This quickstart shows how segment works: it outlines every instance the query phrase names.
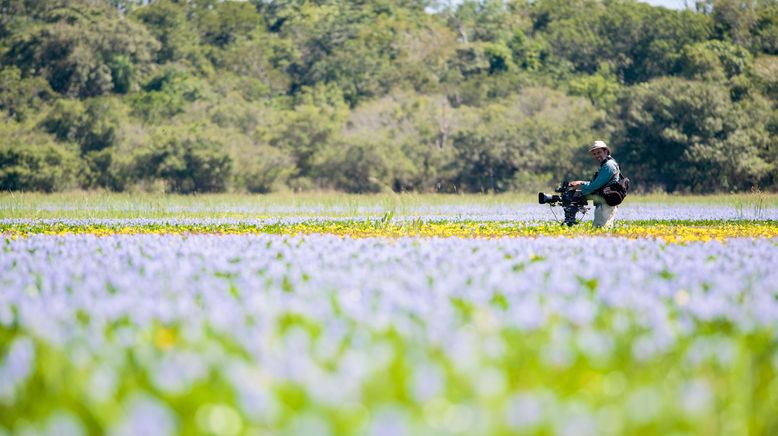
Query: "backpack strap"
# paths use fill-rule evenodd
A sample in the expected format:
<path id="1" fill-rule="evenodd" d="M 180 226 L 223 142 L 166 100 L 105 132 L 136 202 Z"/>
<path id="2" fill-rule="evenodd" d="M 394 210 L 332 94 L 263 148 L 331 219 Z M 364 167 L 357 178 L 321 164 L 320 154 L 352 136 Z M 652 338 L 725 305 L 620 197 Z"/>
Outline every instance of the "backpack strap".
<path id="1" fill-rule="evenodd" d="M 621 178 L 621 174 L 620 165 L 614 160 L 614 162 L 617 167 L 617 171 L 608 182 L 607 182 L 605 186 L 607 186 L 614 182 L 614 179 L 618 176 L 620 180 Z M 609 155 L 608 158 L 604 163 L 603 161 L 603 165 L 609 160 L 613 160 Z"/>

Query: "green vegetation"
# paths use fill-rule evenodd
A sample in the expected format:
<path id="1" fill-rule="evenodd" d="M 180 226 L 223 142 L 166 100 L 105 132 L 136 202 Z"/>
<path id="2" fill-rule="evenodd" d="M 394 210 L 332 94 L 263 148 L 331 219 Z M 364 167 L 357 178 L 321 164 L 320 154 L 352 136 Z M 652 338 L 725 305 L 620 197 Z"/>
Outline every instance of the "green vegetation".
<path id="1" fill-rule="evenodd" d="M 0 190 L 22 191 L 107 190 L 121 192 L 184 193 L 334 190 L 349 192 L 529 192 L 555 184 L 560 178 L 586 178 L 594 167 L 583 146 L 597 137 L 607 140 L 638 191 L 701 193 L 747 191 L 755 187 L 774 192 L 778 183 L 778 3 L 768 0 L 711 0 L 698 3 L 697 11 L 676 11 L 627 0 L 467 0 L 452 8 L 427 0 L 312 1 L 124 0 L 0 0 Z"/>
<path id="2" fill-rule="evenodd" d="M 417 217 L 435 213 L 435 208 L 469 208 L 474 211 L 504 209 L 523 210 L 529 205 L 537 208 L 537 196 L 512 193 L 498 195 L 484 194 L 445 195 L 441 194 L 387 193 L 370 195 L 333 192 L 325 193 L 274 193 L 263 195 L 225 194 L 189 195 L 170 195 L 115 193 L 111 194 L 99 193 L 71 192 L 54 194 L 26 193 L 0 193 L 0 219 L 104 219 L 151 218 L 256 218 L 279 217 L 381 217 L 391 212 L 397 217 Z M 761 215 L 766 211 L 778 208 L 778 195 L 753 192 L 733 195 L 677 196 L 665 194 L 633 195 L 629 197 L 628 205 L 703 206 L 729 208 L 739 215 Z"/>

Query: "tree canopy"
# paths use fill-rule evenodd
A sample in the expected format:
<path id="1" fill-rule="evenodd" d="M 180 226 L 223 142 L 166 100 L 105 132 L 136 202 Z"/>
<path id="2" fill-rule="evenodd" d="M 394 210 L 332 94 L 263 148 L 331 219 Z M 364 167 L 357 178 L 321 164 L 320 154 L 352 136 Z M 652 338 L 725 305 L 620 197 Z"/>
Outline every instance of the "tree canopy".
<path id="1" fill-rule="evenodd" d="M 778 188 L 778 6 L 774 0 L 709 0 L 695 2 L 694 10 L 672 10 L 630 0 L 467 0 L 453 4 L 429 0 L 262 0 L 240 1 L 200 0 L 0 0 L 0 189 L 51 191 L 73 189 L 144 190 L 189 193 L 197 192 L 332 189 L 354 192 L 402 191 L 469 192 L 530 191 L 566 178 L 586 178 L 595 166 L 584 147 L 595 139 L 605 139 L 637 189 L 676 192 L 707 192 Z"/>

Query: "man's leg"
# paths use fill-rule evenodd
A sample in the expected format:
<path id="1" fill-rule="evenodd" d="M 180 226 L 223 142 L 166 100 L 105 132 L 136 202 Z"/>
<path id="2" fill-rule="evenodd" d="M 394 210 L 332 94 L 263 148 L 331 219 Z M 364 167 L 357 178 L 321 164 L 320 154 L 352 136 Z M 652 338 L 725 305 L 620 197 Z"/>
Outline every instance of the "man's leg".
<path id="1" fill-rule="evenodd" d="M 608 228 L 612 227 L 615 219 L 615 213 L 618 206 L 610 206 L 604 203 L 600 203 L 595 205 L 595 210 L 593 224 L 594 227 L 599 227 Z"/>

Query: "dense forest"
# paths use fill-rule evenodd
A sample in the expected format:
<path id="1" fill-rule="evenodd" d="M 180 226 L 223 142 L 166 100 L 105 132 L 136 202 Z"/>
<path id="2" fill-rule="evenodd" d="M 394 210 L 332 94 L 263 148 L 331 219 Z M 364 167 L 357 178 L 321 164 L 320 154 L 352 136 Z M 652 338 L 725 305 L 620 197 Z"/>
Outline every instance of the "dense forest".
<path id="1" fill-rule="evenodd" d="M 638 190 L 705 193 L 778 188 L 778 2 L 773 0 L 719 0 L 694 2 L 694 10 L 672 10 L 628 0 L 489 0 L 446 3 L 423 0 L 263 0 L 241 1 L 192 0 L 0 0 L 0 190 L 56 191 L 73 189 L 191 193 L 334 189 L 343 191 L 494 192 L 546 189 L 563 178 L 588 178 L 597 166 L 584 147 L 595 139 L 605 139 Z"/>

